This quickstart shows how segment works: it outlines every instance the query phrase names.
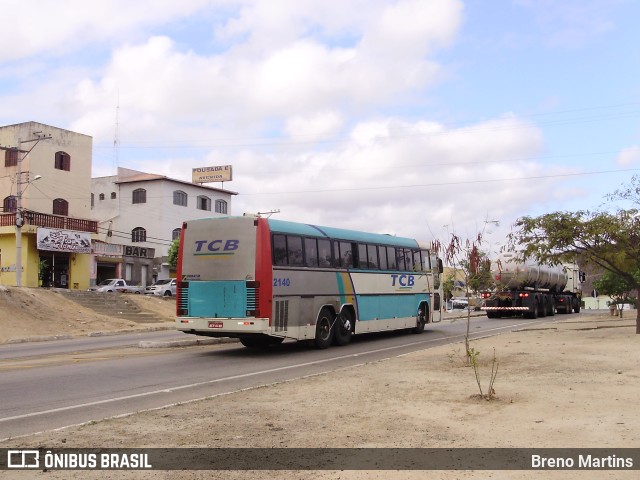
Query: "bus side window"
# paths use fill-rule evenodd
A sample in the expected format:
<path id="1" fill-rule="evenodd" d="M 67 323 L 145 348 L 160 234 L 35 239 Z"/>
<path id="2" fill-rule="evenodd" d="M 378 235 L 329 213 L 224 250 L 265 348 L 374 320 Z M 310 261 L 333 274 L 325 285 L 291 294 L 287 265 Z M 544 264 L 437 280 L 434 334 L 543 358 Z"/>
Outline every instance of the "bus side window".
<path id="1" fill-rule="evenodd" d="M 305 265 L 311 267 L 317 267 L 319 263 L 318 262 L 318 255 L 317 240 L 314 238 L 305 238 L 304 241 L 305 261 Z"/>
<path id="2" fill-rule="evenodd" d="M 431 271 L 431 259 L 429 251 L 425 250 L 421 250 L 422 267 L 422 271 L 428 272 Z"/>
<path id="3" fill-rule="evenodd" d="M 402 271 L 406 270 L 405 261 L 404 250 L 401 248 L 397 248 L 395 249 L 396 253 L 396 258 L 399 270 Z"/>
<path id="4" fill-rule="evenodd" d="M 354 266 L 353 251 L 353 244 L 346 242 L 339 242 L 340 250 L 340 262 L 339 266 L 343 268 L 349 268 Z"/>
<path id="5" fill-rule="evenodd" d="M 379 265 L 377 247 L 376 245 L 367 245 L 368 261 L 368 268 L 373 269 L 379 269 Z"/>
<path id="6" fill-rule="evenodd" d="M 304 261 L 302 243 L 302 237 L 289 235 L 287 238 L 287 243 L 288 265 L 293 266 L 304 266 Z"/>
<path id="7" fill-rule="evenodd" d="M 413 259 L 413 270 L 416 271 L 423 271 L 422 264 L 421 255 L 421 251 L 419 250 L 414 250 L 412 251 Z"/>
<path id="8" fill-rule="evenodd" d="M 413 261 L 413 251 L 409 249 L 404 249 L 406 267 L 408 271 L 415 271 L 415 267 Z"/>
<path id="9" fill-rule="evenodd" d="M 317 242 L 318 242 L 319 264 L 320 267 L 327 268 L 332 266 L 331 242 L 327 239 L 318 239 Z"/>
<path id="10" fill-rule="evenodd" d="M 358 244 L 358 250 L 357 248 L 358 256 L 358 265 L 357 263 L 358 268 L 365 269 L 370 268 L 368 267 L 367 246 L 364 244 Z"/>
<path id="11" fill-rule="evenodd" d="M 277 266 L 287 266 L 287 254 L 286 239 L 285 235 L 274 234 L 272 239 L 273 259 L 273 264 Z"/>
<path id="12" fill-rule="evenodd" d="M 388 264 L 389 269 L 393 270 L 397 270 L 398 268 L 397 260 L 396 255 L 395 248 L 393 247 L 386 247 L 387 252 L 387 256 L 389 265 Z"/>
<path id="13" fill-rule="evenodd" d="M 378 246 L 380 269 L 385 270 L 389 269 L 388 265 L 387 258 L 387 248 L 383 246 Z"/>

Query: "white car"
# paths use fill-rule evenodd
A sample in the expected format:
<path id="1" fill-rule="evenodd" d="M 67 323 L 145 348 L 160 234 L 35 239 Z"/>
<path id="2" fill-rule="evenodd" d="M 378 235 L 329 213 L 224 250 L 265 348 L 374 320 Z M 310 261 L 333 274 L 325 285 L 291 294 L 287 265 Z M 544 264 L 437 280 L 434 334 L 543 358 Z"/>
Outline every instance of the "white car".
<path id="1" fill-rule="evenodd" d="M 175 296 L 176 292 L 177 284 L 176 279 L 164 279 L 162 280 L 157 280 L 153 285 L 146 287 L 145 294 L 152 294 L 162 296 Z"/>
<path id="2" fill-rule="evenodd" d="M 463 297 L 453 297 L 451 300 L 452 309 L 465 309 L 469 306 L 469 302 L 467 298 Z"/>
<path id="3" fill-rule="evenodd" d="M 88 291 L 99 292 L 109 292 L 130 293 L 141 294 L 143 287 L 130 285 L 123 279 L 106 279 L 98 284 L 89 288 Z"/>

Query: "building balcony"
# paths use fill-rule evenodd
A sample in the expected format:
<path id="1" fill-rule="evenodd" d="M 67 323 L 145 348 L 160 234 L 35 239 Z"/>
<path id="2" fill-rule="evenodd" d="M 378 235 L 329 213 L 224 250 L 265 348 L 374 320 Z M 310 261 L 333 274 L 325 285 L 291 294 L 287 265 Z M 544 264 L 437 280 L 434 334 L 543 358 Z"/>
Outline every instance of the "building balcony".
<path id="1" fill-rule="evenodd" d="M 79 231 L 93 233 L 97 233 L 98 222 L 94 220 L 82 219 L 56 215 L 47 214 L 26 210 L 23 213 L 24 227 L 28 225 L 53 229 Z M 16 226 L 16 212 L 10 213 L 0 214 L 0 227 L 12 226 Z"/>

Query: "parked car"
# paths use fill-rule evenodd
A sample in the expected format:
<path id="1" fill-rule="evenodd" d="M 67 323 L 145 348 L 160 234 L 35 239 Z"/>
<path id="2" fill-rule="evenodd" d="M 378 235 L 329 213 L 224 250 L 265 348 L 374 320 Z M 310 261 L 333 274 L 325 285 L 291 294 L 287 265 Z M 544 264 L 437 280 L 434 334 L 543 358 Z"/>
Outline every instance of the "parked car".
<path id="1" fill-rule="evenodd" d="M 142 293 L 144 287 L 138 286 L 130 285 L 123 279 L 107 279 L 94 286 L 93 286 L 88 289 L 90 291 L 107 293 L 108 292 L 133 293 L 138 294 Z"/>
<path id="2" fill-rule="evenodd" d="M 152 294 L 160 296 L 175 296 L 177 284 L 176 279 L 163 279 L 161 280 L 157 280 L 153 285 L 146 287 L 144 294 Z"/>
<path id="3" fill-rule="evenodd" d="M 451 300 L 451 308 L 454 309 L 465 309 L 468 307 L 469 303 L 467 298 L 463 297 L 453 297 Z"/>

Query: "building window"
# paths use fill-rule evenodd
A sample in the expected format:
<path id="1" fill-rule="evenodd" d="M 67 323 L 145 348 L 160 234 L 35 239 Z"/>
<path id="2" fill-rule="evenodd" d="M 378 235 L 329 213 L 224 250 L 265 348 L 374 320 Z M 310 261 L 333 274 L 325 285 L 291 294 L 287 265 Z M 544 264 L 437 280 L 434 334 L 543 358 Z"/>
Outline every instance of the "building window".
<path id="1" fill-rule="evenodd" d="M 172 241 L 180 238 L 181 230 L 181 228 L 177 228 L 172 231 Z"/>
<path id="2" fill-rule="evenodd" d="M 92 192 L 91 194 L 91 209 L 93 209 L 95 204 L 95 196 Z"/>
<path id="3" fill-rule="evenodd" d="M 68 216 L 68 203 L 65 199 L 58 198 L 53 201 L 53 214 L 56 215 Z"/>
<path id="4" fill-rule="evenodd" d="M 55 153 L 55 169 L 63 170 L 66 171 L 70 171 L 70 155 L 62 151 L 60 151 Z"/>
<path id="5" fill-rule="evenodd" d="M 99 200 L 101 201 L 105 200 L 105 195 L 106 194 L 102 193 L 100 194 L 99 195 Z"/>
<path id="6" fill-rule="evenodd" d="M 18 162 L 18 157 L 19 153 L 17 149 L 13 150 L 5 150 L 5 167 L 17 166 Z"/>
<path id="7" fill-rule="evenodd" d="M 17 206 L 17 197 L 11 195 L 6 197 L 5 196 L 3 203 L 3 212 L 6 213 L 11 213 L 16 212 Z"/>
<path id="8" fill-rule="evenodd" d="M 135 204 L 139 204 L 146 203 L 146 190 L 140 188 L 135 190 L 132 193 L 132 203 Z"/>
<path id="9" fill-rule="evenodd" d="M 137 227 L 132 230 L 132 241 L 133 243 L 140 242 L 145 242 L 146 240 L 146 230 L 141 227 Z"/>
<path id="10" fill-rule="evenodd" d="M 203 196 L 198 196 L 197 199 L 197 207 L 198 209 L 207 211 L 211 211 L 211 200 L 209 197 Z"/>
<path id="11" fill-rule="evenodd" d="M 173 203 L 174 205 L 183 206 L 187 207 L 187 203 L 188 197 L 186 192 L 177 190 L 173 192 Z"/>
<path id="12" fill-rule="evenodd" d="M 111 199 L 116 199 L 116 192 L 111 192 Z"/>
<path id="13" fill-rule="evenodd" d="M 215 212 L 218 213 L 227 214 L 227 202 L 223 200 L 216 200 L 215 203 Z"/>

